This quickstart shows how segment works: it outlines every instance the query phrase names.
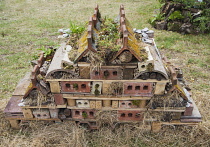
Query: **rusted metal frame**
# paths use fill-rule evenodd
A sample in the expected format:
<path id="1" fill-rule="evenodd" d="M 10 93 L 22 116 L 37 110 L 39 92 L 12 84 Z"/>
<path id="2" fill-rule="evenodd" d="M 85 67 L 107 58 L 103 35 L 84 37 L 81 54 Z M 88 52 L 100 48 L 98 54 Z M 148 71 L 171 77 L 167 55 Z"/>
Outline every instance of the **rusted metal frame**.
<path id="1" fill-rule="evenodd" d="M 125 50 L 129 50 L 139 61 L 141 61 L 140 57 L 137 55 L 136 54 L 134 51 L 128 48 L 128 37 L 130 33 L 127 29 L 126 27 L 125 18 L 125 14 L 124 7 L 122 4 L 120 7 L 120 29 L 119 31 L 123 34 L 122 43 L 123 41 L 123 46 L 119 52 L 118 50 L 118 52 L 115 56 L 111 61 L 111 62 L 117 57 Z"/>
<path id="2" fill-rule="evenodd" d="M 39 71 L 40 67 L 37 65 L 35 65 L 33 69 L 32 74 L 31 81 L 33 85 L 36 85 L 37 81 L 36 82 L 36 77 L 39 73 Z"/>
<path id="3" fill-rule="evenodd" d="M 120 5 L 120 14 L 119 12 L 120 20 L 120 32 L 123 32 L 122 26 L 125 25 L 125 15 L 124 6 L 122 5 Z"/>
<path id="4" fill-rule="evenodd" d="M 96 50 L 92 48 L 92 43 L 93 37 L 92 33 L 93 35 L 93 17 L 90 17 L 88 25 L 88 31 L 87 29 L 88 34 L 87 39 L 88 44 L 87 49 L 84 50 L 74 62 L 76 63 L 77 62 L 86 54 L 87 54 L 89 50 L 95 52 L 96 54 L 97 51 Z"/>
<path id="5" fill-rule="evenodd" d="M 124 17 L 120 17 L 120 27 L 119 32 L 123 34 L 123 25 L 125 25 L 125 18 Z"/>
<path id="6" fill-rule="evenodd" d="M 37 61 L 39 67 L 41 67 L 43 65 L 45 58 L 44 57 L 44 53 L 42 52 L 38 60 Z"/>
<path id="7" fill-rule="evenodd" d="M 96 5 L 92 19 L 93 19 L 93 24 L 95 28 L 97 23 L 99 16 L 100 18 L 99 14 L 100 14 L 98 7 L 98 5 Z"/>
<path id="8" fill-rule="evenodd" d="M 172 66 L 173 65 L 169 65 L 168 68 L 171 74 L 171 78 L 172 82 L 173 85 L 177 85 L 177 75 Z"/>
<path id="9" fill-rule="evenodd" d="M 188 100 L 188 98 L 182 88 L 181 90 L 179 87 L 182 87 L 179 82 L 177 78 L 177 74 L 174 69 L 173 67 L 174 66 L 170 64 L 167 66 L 169 71 L 170 71 L 171 75 L 172 84 L 172 88 L 168 91 L 171 92 L 175 90 L 178 90 L 181 96 L 186 100 Z M 166 63 L 171 63 L 169 62 L 168 62 Z"/>
<path id="10" fill-rule="evenodd" d="M 126 24 L 125 24 L 122 26 L 123 30 L 123 45 L 122 49 L 118 52 L 117 56 L 123 52 L 124 50 L 128 50 L 140 61 L 141 61 L 140 57 L 137 55 L 136 54 L 133 50 L 129 49 L 128 44 L 128 39 L 129 33 L 126 27 Z"/>
<path id="11" fill-rule="evenodd" d="M 125 17 L 125 13 L 123 13 L 124 11 L 124 5 L 120 5 L 120 17 L 123 16 Z"/>
<path id="12" fill-rule="evenodd" d="M 88 30 L 88 34 L 87 38 L 88 46 L 87 50 L 90 50 L 94 52 L 98 52 L 92 48 L 93 32 L 93 21 L 91 21 L 93 20 L 89 21 Z"/>
<path id="13" fill-rule="evenodd" d="M 126 24 L 122 25 L 123 33 L 123 49 L 128 49 L 128 30 L 126 29 L 126 25 L 124 25 Z"/>
<path id="14" fill-rule="evenodd" d="M 88 31 L 87 29 L 88 34 L 87 39 L 88 45 L 87 49 L 84 50 L 86 51 L 82 51 L 84 52 L 80 54 L 78 58 L 74 61 L 75 63 L 79 61 L 89 50 L 94 52 L 96 53 L 97 51 L 96 50 L 92 48 L 93 32 L 93 28 L 96 28 L 96 25 L 100 14 L 99 12 L 98 5 L 96 5 L 93 16 L 91 17 L 90 17 L 88 25 Z"/>
<path id="15" fill-rule="evenodd" d="M 90 17 L 88 28 L 88 34 L 87 38 L 88 46 L 87 50 L 90 50 L 94 52 L 98 52 L 96 50 L 92 48 L 93 33 L 93 28 L 95 28 L 93 22 L 93 17 Z"/>
<path id="16" fill-rule="evenodd" d="M 32 90 L 36 88 L 39 89 L 37 86 L 37 80 L 36 76 L 40 73 L 39 69 L 40 71 L 40 66 L 39 65 L 35 65 L 32 71 L 32 74 L 31 78 L 32 86 L 31 86 L 29 90 L 28 88 L 28 90 L 23 97 L 24 98 L 26 98 L 31 91 Z M 41 62 L 41 58 L 40 56 L 40 60 Z"/>
<path id="17" fill-rule="evenodd" d="M 85 54 L 88 54 L 86 53 L 90 50 L 86 49 L 83 53 L 80 54 L 78 58 L 74 61 L 75 63 L 79 61 Z"/>

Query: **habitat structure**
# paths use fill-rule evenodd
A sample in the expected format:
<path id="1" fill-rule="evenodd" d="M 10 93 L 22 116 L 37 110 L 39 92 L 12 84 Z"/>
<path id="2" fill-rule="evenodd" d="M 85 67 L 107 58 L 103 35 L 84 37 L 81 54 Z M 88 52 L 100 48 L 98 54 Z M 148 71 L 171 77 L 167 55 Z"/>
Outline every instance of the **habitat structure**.
<path id="1" fill-rule="evenodd" d="M 113 128 L 118 124 L 127 123 L 137 123 L 141 125 L 145 124 L 154 131 L 160 130 L 162 125 L 197 125 L 201 120 L 201 116 L 191 96 L 189 88 L 183 78 L 182 70 L 170 63 L 160 52 L 156 46 L 154 39 L 154 32 L 146 28 L 142 30 L 133 29 L 126 17 L 123 5 L 121 5 L 119 15 L 114 20 L 108 19 L 102 19 L 97 5 L 92 16 L 90 17 L 87 29 L 81 37 L 72 34 L 68 42 L 63 44 L 53 54 L 49 55 L 41 54 L 37 61 L 33 62 L 33 68 L 32 72 L 26 74 L 24 78 L 20 81 L 15 90 L 4 111 L 5 116 L 9 121 L 13 128 L 18 128 L 34 120 L 58 122 L 67 121 L 72 121 L 79 125 L 85 125 L 91 129 L 98 129 L 101 125 L 108 124 Z"/>

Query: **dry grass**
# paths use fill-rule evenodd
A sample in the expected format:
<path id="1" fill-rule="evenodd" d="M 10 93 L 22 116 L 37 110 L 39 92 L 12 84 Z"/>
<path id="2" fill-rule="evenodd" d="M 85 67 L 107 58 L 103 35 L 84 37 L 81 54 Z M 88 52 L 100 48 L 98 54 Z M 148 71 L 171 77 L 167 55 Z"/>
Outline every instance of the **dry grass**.
<path id="1" fill-rule="evenodd" d="M 44 46 L 54 46 L 59 45 L 63 40 L 57 40 L 57 30 L 61 28 L 69 28 L 69 21 L 75 21 L 82 24 L 87 22 L 90 15 L 92 15 L 95 4 L 98 3 L 103 16 L 115 17 L 119 12 L 119 5 L 124 3 L 127 17 L 133 26 L 133 27 L 140 28 L 148 27 L 151 28 L 147 21 L 153 14 L 154 9 L 157 9 L 159 4 L 156 0 L 135 0 L 131 1 L 127 0 L 116 0 L 112 1 L 104 0 L 95 1 L 91 0 L 58 0 L 0 0 L 0 64 L 0 91 L 1 95 L 0 102 L 0 146 L 4 147 L 7 146 L 73 146 L 77 147 L 84 146 L 120 146 L 124 147 L 131 146 L 210 146 L 209 135 L 210 137 L 210 104 L 209 95 L 210 83 L 209 81 L 210 77 L 209 73 L 210 69 L 210 49 L 209 34 L 193 36 L 194 35 L 181 35 L 177 33 L 155 30 L 156 42 L 161 51 L 174 63 L 175 63 L 183 69 L 184 75 L 192 89 L 193 97 L 203 117 L 203 122 L 196 127 L 191 127 L 181 126 L 177 127 L 171 126 L 166 126 L 158 133 L 153 133 L 142 131 L 142 127 L 135 124 L 126 124 L 119 127 L 114 131 L 107 127 L 103 127 L 97 131 L 90 132 L 82 128 L 80 128 L 69 122 L 58 124 L 45 125 L 39 122 L 30 123 L 30 127 L 16 131 L 11 129 L 8 123 L 5 119 L 2 112 L 14 89 L 18 80 L 29 70 L 30 66 L 29 62 L 38 51 L 35 49 Z"/>

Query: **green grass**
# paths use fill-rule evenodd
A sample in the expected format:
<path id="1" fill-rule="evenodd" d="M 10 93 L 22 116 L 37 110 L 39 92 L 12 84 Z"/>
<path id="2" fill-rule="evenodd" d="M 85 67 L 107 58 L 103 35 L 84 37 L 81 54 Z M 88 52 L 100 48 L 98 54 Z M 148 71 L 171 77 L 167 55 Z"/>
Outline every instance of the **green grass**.
<path id="1" fill-rule="evenodd" d="M 119 5 L 124 3 L 125 7 L 126 16 L 134 28 L 141 29 L 145 27 L 155 30 L 155 39 L 158 47 L 171 61 L 179 66 L 183 69 L 184 75 L 192 89 L 193 96 L 204 118 L 204 123 L 199 127 L 198 131 L 192 129 L 191 137 L 188 137 L 190 132 L 182 129 L 178 131 L 171 128 L 160 135 L 145 133 L 141 133 L 138 127 L 133 130 L 116 130 L 120 132 L 114 132 L 107 130 L 103 130 L 103 132 L 85 133 L 80 129 L 76 129 L 71 132 L 66 132 L 70 137 L 62 137 L 63 134 L 54 127 L 46 129 L 34 130 L 34 132 L 30 132 L 19 134 L 10 130 L 0 130 L 0 132 L 4 136 L 0 140 L 0 144 L 11 146 L 18 146 L 34 145 L 38 142 L 40 146 L 53 145 L 51 137 L 62 142 L 67 142 L 73 146 L 80 145 L 81 142 L 90 146 L 171 146 L 203 146 L 208 146 L 208 131 L 210 127 L 209 122 L 210 118 L 209 109 L 210 111 L 209 98 L 210 93 L 209 91 L 210 85 L 209 81 L 210 77 L 210 34 L 196 35 L 184 35 L 176 33 L 153 29 L 148 22 L 160 5 L 157 0 L 116 0 L 112 1 L 104 0 L 100 0 L 96 2 L 92 0 L 70 0 L 19 0 L 0 0 L 0 84 L 0 91 L 1 113 L 12 94 L 18 81 L 24 76 L 26 72 L 30 71 L 30 62 L 38 53 L 37 49 L 42 47 L 57 46 L 64 41 L 57 38 L 58 34 L 58 29 L 70 27 L 68 22 L 74 21 L 78 24 L 86 24 L 93 13 L 95 5 L 99 3 L 99 9 L 103 17 L 115 18 L 119 13 Z M 39 131 L 41 130 L 44 135 L 41 138 L 46 135 L 48 137 L 40 141 Z M 66 125 L 58 124 L 65 131 L 69 129 Z M 1 118 L 0 127 L 3 126 L 5 119 Z M 199 141 L 195 136 L 200 136 Z M 81 138 L 75 138 L 79 134 Z M 120 131 L 126 132 L 123 135 Z M 53 135 L 54 131 L 58 133 Z M 44 131 L 48 131 L 47 135 Z M 13 135 L 5 135 L 9 133 Z M 23 135 L 27 133 L 27 137 Z M 187 134 L 182 135 L 183 132 Z"/>

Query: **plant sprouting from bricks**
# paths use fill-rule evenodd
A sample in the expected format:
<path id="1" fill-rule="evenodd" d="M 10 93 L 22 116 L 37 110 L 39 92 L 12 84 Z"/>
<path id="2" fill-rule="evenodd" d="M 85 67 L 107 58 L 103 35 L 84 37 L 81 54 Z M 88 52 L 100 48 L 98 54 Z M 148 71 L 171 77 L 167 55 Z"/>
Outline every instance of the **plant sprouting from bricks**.
<path id="1" fill-rule="evenodd" d="M 77 83 L 73 83 L 73 88 L 76 90 L 78 90 L 78 84 Z"/>
<path id="2" fill-rule="evenodd" d="M 87 112 L 83 111 L 82 114 L 83 118 L 87 118 L 88 116 Z"/>
<path id="3" fill-rule="evenodd" d="M 82 34 L 85 29 L 85 27 L 83 26 L 76 25 L 74 22 L 70 21 L 70 29 L 72 34 L 78 34 L 78 35 Z"/>
<path id="4" fill-rule="evenodd" d="M 101 93 L 100 92 L 98 89 L 100 85 L 98 84 L 96 84 L 95 87 L 95 91 L 94 92 L 95 96 L 97 96 Z"/>
<path id="5" fill-rule="evenodd" d="M 51 47 L 47 48 L 46 49 L 43 45 L 41 48 L 37 49 L 38 50 L 42 51 L 44 54 L 45 59 L 48 55 L 49 56 L 52 55 L 55 51 L 56 50 Z"/>

